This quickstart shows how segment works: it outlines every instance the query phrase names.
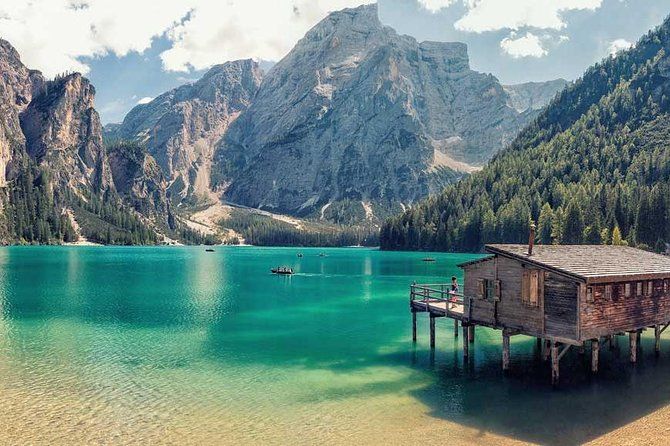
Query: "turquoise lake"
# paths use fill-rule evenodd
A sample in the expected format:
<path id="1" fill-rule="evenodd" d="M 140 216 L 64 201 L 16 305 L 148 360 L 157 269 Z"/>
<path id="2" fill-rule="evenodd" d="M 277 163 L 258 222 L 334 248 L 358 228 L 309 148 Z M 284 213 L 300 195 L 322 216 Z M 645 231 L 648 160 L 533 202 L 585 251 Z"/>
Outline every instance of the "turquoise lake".
<path id="1" fill-rule="evenodd" d="M 436 263 L 421 262 L 426 253 L 398 253 L 364 249 L 325 249 L 218 247 L 212 254 L 199 247 L 11 247 L 0 251 L 0 444 L 437 444 L 508 443 L 575 444 L 594 439 L 665 406 L 670 399 L 670 344 L 664 336 L 661 358 L 653 357 L 653 335 L 644 333 L 639 365 L 632 367 L 627 361 L 627 340 L 620 337 L 618 349 L 603 351 L 599 376 L 590 376 L 587 358 L 572 349 L 561 363 L 561 387 L 554 391 L 549 384 L 549 366 L 540 360 L 534 339 L 517 336 L 512 339 L 511 372 L 505 376 L 500 369 L 501 339 L 498 331 L 478 328 L 470 359 L 464 363 L 459 339 L 453 338 L 453 321 L 437 320 L 437 348 L 430 352 L 426 315 L 419 315 L 418 344 L 412 344 L 408 292 L 411 282 L 447 282 L 452 275 L 462 276 L 456 265 L 477 256 L 435 253 Z M 290 277 L 273 276 L 268 270 L 279 265 L 293 266 L 297 274 Z"/>

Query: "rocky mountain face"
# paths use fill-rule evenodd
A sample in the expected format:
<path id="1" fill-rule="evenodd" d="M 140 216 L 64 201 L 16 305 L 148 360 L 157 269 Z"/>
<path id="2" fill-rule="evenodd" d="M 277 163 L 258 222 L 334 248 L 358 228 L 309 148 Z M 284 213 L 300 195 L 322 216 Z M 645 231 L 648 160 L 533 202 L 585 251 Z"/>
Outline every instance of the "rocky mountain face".
<path id="1" fill-rule="evenodd" d="M 209 199 L 211 190 L 210 179 L 214 148 L 231 124 L 249 105 L 261 83 L 262 73 L 257 63 L 251 60 L 242 60 L 214 66 L 196 83 L 182 86 L 163 94 L 147 104 L 137 106 L 127 115 L 122 124 L 108 128 L 108 139 L 132 140 L 146 145 L 149 153 L 155 158 L 168 180 L 170 191 L 177 201 L 188 200 L 198 202 Z"/>
<path id="2" fill-rule="evenodd" d="M 297 215 L 327 216 L 342 203 L 355 203 L 365 218 L 372 217 L 383 209 L 414 202 L 466 173 L 475 170 L 512 139 L 536 113 L 533 109 L 521 112 L 511 105 L 510 95 L 494 76 L 470 70 L 466 45 L 459 43 L 418 42 L 411 37 L 399 35 L 379 22 L 376 4 L 333 13 L 312 29 L 285 58 L 276 64 L 265 77 L 251 105 L 229 128 L 218 147 L 214 172 L 217 184 L 226 188 L 225 199 L 246 205 Z"/>
<path id="3" fill-rule="evenodd" d="M 505 91 L 509 96 L 508 105 L 520 112 L 525 112 L 529 110 L 539 111 L 543 108 L 555 97 L 557 93 L 565 88 L 569 82 L 563 79 L 557 79 L 552 81 L 540 82 L 530 82 L 513 85 L 506 85 L 503 87 Z"/>
<path id="4" fill-rule="evenodd" d="M 108 155 L 110 170 L 116 191 L 122 196 L 131 207 L 143 215 L 148 217 L 155 222 L 160 222 L 162 226 L 174 229 L 176 225 L 176 219 L 171 207 L 171 203 L 168 197 L 168 182 L 164 176 L 162 170 L 154 158 L 149 155 L 142 146 L 130 143 L 119 143 L 108 147 Z"/>
<path id="5" fill-rule="evenodd" d="M 6 41 L 0 39 L 0 99 L 0 187 L 6 187 L 8 178 L 16 174 L 15 168 L 12 167 L 12 161 L 24 154 L 25 144 L 25 138 L 22 132 L 20 122 L 20 115 L 27 107 L 36 91 L 40 90 L 45 81 L 39 72 L 27 69 L 21 62 L 18 52 Z"/>
<path id="6" fill-rule="evenodd" d="M 76 240 L 75 227 L 80 228 L 90 239 L 107 243 L 152 243 L 157 241 L 154 229 L 176 229 L 167 198 L 167 184 L 160 169 L 149 155 L 131 150 L 127 147 L 117 147 L 110 156 L 103 143 L 100 119 L 94 107 L 95 90 L 88 80 L 77 73 L 61 76 L 47 82 L 39 72 L 25 68 L 17 52 L 7 41 L 0 41 L 0 243 L 25 242 L 53 243 Z"/>
<path id="7" fill-rule="evenodd" d="M 21 127 L 26 139 L 26 148 L 28 155 L 40 165 L 46 167 L 55 174 L 60 183 L 73 187 L 80 186 L 97 192 L 106 190 L 113 186 L 105 149 L 102 140 L 102 128 L 98 114 L 94 107 L 95 90 L 88 80 L 76 73 L 43 83 L 20 118 Z"/>

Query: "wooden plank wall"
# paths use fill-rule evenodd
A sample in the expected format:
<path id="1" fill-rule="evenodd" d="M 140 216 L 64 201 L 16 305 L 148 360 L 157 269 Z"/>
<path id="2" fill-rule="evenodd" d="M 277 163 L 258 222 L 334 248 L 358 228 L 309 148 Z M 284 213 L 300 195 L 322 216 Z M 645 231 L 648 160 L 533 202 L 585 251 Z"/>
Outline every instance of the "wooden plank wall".
<path id="1" fill-rule="evenodd" d="M 465 282 L 464 291 L 466 296 L 475 298 L 471 300 L 472 307 L 472 321 L 481 323 L 509 328 L 518 329 L 527 334 L 541 336 L 544 321 L 542 305 L 535 308 L 521 302 L 521 293 L 523 272 L 524 268 L 520 262 L 503 257 L 498 256 L 494 259 L 465 267 Z M 501 298 L 497 305 L 497 312 L 495 301 L 479 299 L 477 282 L 479 278 L 501 281 Z"/>
<path id="2" fill-rule="evenodd" d="M 577 297 L 579 290 L 579 284 L 573 280 L 555 273 L 547 273 L 545 276 L 545 299 L 544 303 L 545 315 L 545 332 L 547 335 L 572 339 L 578 339 Z"/>
<path id="3" fill-rule="evenodd" d="M 625 283 L 612 283 L 610 296 L 606 296 L 606 284 L 592 286 L 593 294 L 593 302 L 588 302 L 583 298 L 580 307 L 581 339 L 590 339 L 618 332 L 635 330 L 670 321 L 670 293 L 664 291 L 663 280 L 654 280 L 653 285 L 653 290 L 650 296 L 645 290 L 644 296 L 637 296 L 636 289 L 637 282 L 631 282 L 631 297 L 625 297 Z"/>
<path id="4" fill-rule="evenodd" d="M 482 322 L 492 326 L 494 322 L 494 306 L 492 302 L 482 300 L 477 298 L 478 294 L 478 279 L 484 279 L 495 280 L 495 259 L 493 258 L 485 261 L 467 266 L 464 270 L 464 295 L 471 299 L 467 299 L 472 307 L 466 306 L 465 310 L 466 314 L 471 314 L 472 320 Z"/>

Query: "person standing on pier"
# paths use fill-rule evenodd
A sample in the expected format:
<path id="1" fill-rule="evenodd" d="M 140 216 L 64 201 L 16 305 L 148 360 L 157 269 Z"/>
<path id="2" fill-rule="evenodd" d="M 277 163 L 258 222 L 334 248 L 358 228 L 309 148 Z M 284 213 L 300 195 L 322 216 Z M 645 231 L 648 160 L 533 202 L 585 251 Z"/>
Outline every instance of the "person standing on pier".
<path id="1" fill-rule="evenodd" d="M 451 296 L 449 300 L 450 304 L 449 305 L 449 309 L 452 309 L 457 302 L 457 295 L 459 291 L 459 288 L 456 276 L 452 276 L 452 278 L 451 289 L 449 293 Z"/>

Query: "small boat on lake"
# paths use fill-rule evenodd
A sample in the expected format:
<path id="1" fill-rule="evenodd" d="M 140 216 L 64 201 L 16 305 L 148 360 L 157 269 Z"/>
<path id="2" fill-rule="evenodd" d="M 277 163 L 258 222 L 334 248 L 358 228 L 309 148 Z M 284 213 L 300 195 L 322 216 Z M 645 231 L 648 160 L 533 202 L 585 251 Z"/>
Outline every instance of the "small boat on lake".
<path id="1" fill-rule="evenodd" d="M 325 253 L 321 253 L 320 252 L 319 257 L 326 257 L 326 254 Z"/>
<path id="2" fill-rule="evenodd" d="M 281 275 L 293 275 L 294 273 L 293 269 L 289 267 L 279 266 L 281 267 L 273 268 L 271 270 L 272 274 Z"/>
<path id="3" fill-rule="evenodd" d="M 215 250 L 211 248 L 208 248 L 204 251 L 209 252 L 215 252 Z"/>
<path id="4" fill-rule="evenodd" d="M 434 262 L 436 261 L 435 258 L 429 257 L 427 257 L 422 259 L 423 262 Z"/>
<path id="5" fill-rule="evenodd" d="M 297 256 L 298 258 L 302 258 L 303 256 L 303 254 L 302 253 L 298 253 Z"/>

